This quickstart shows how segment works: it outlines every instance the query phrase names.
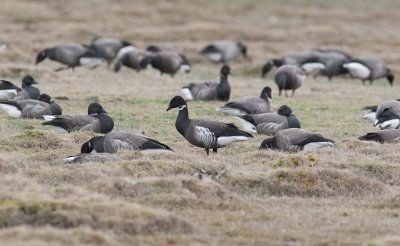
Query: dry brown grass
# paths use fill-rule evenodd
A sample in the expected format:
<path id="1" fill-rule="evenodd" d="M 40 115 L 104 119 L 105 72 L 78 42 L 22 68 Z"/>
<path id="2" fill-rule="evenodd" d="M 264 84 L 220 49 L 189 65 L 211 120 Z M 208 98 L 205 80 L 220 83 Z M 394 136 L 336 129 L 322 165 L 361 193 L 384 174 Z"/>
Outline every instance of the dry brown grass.
<path id="1" fill-rule="evenodd" d="M 55 97 L 66 97 L 70 100 L 58 100 L 66 114 L 86 112 L 88 103 L 99 100 L 115 120 L 115 130 L 126 130 L 143 133 L 171 146 L 176 152 L 169 154 L 145 155 L 136 152 L 120 154 L 124 161 L 103 164 L 93 163 L 69 165 L 62 164 L 62 158 L 79 152 L 81 144 L 95 134 L 87 133 L 58 134 L 50 128 L 41 126 L 39 120 L 12 120 L 0 111 L 0 241 L 7 245 L 166 245 L 383 245 L 397 245 L 400 209 L 400 170 L 399 145 L 368 143 L 355 140 L 357 136 L 376 129 L 360 119 L 362 106 L 376 104 L 384 100 L 398 97 L 398 84 L 390 89 L 386 81 L 376 81 L 373 86 L 361 86 L 361 82 L 341 79 L 330 82 L 323 78 L 308 78 L 293 98 L 278 97 L 271 77 L 266 80 L 260 80 L 260 67 L 266 60 L 288 53 L 324 46 L 340 47 L 357 56 L 376 56 L 381 58 L 400 76 L 400 59 L 395 49 L 400 43 L 398 30 L 400 2 L 394 0 L 368 1 L 323 1 L 319 0 L 273 1 L 238 0 L 232 1 L 163 1 L 91 0 L 85 1 L 3 0 L 0 9 L 0 39 L 8 44 L 7 52 L 0 54 L 0 75 L 17 82 L 28 72 L 39 81 L 41 90 Z M 316 152 L 291 154 L 275 151 L 259 151 L 258 147 L 265 136 L 256 136 L 252 141 L 235 144 L 207 157 L 203 151 L 188 144 L 175 130 L 174 123 L 177 111 L 165 112 L 169 99 L 178 93 L 179 88 L 189 82 L 218 78 L 218 68 L 197 54 L 209 41 L 220 38 L 241 40 L 248 44 L 252 62 L 239 61 L 232 64 L 232 99 L 244 95 L 258 95 L 262 87 L 269 84 L 273 89 L 273 110 L 285 103 L 291 106 L 305 128 L 318 132 L 337 141 L 337 147 Z M 72 71 L 52 72 L 60 65 L 47 61 L 37 66 L 32 65 L 36 54 L 41 49 L 63 42 L 87 42 L 97 35 L 121 37 L 143 47 L 149 44 L 172 46 L 181 50 L 194 62 L 191 74 L 177 74 L 175 78 L 161 77 L 152 69 L 139 73 L 126 69 L 116 74 L 103 67 L 93 71 L 82 68 Z M 220 102 L 189 102 L 190 116 L 198 118 L 211 118 L 238 123 L 232 118 L 217 114 L 214 110 Z M 223 174 L 217 179 L 195 177 L 201 170 Z"/>

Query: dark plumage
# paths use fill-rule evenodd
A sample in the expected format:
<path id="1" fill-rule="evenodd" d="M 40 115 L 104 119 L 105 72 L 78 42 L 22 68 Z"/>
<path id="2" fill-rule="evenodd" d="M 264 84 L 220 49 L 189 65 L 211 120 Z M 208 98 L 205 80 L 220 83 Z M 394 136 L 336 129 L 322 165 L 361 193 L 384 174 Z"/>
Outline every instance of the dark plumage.
<path id="1" fill-rule="evenodd" d="M 216 109 L 219 112 L 235 116 L 242 116 L 248 114 L 257 114 L 269 112 L 270 106 L 268 98 L 272 98 L 271 93 L 271 88 L 267 86 L 268 87 L 264 87 L 259 97 L 253 96 L 247 96 L 241 97 L 233 101 L 228 103 L 221 107 Z"/>
<path id="2" fill-rule="evenodd" d="M 274 67 L 278 67 L 278 68 L 284 65 L 299 65 L 304 64 L 308 62 L 314 62 L 318 60 L 318 57 L 316 53 L 312 51 L 307 51 L 305 52 L 297 53 L 284 56 L 284 57 L 277 59 L 273 59 L 267 62 L 262 68 L 262 70 L 261 77 L 265 77 L 268 72 Z"/>
<path id="3" fill-rule="evenodd" d="M 190 119 L 189 117 L 187 105 L 184 99 L 179 96 L 175 96 L 170 102 L 167 111 L 174 108 L 178 108 L 179 112 L 175 124 L 177 131 L 190 143 L 195 146 L 205 149 L 208 155 L 211 148 L 216 153 L 218 148 L 221 148 L 237 141 L 245 141 L 253 137 L 251 134 L 240 130 L 232 123 L 227 124 L 219 122 L 208 120 Z"/>
<path id="4" fill-rule="evenodd" d="M 147 57 L 147 58 L 142 60 L 141 66 L 145 66 L 150 63 L 152 67 L 160 71 L 161 75 L 165 73 L 170 74 L 172 78 L 179 70 L 181 70 L 187 73 L 190 72 L 190 64 L 187 58 L 182 54 L 178 52 L 172 51 L 162 51 L 151 54 L 153 55 Z"/>
<path id="5" fill-rule="evenodd" d="M 43 50 L 39 52 L 36 58 L 36 65 L 38 64 L 47 58 L 51 60 L 56 61 L 67 66 L 68 67 L 62 67 L 55 70 L 55 71 L 59 71 L 71 68 L 73 71 L 76 66 L 86 65 L 94 62 L 99 63 L 103 59 L 99 59 L 97 55 L 94 50 L 90 49 L 88 46 L 79 44 L 71 43 L 67 44 L 61 44 L 54 47 Z"/>
<path id="6" fill-rule="evenodd" d="M 301 128 L 301 124 L 290 108 L 286 105 L 282 105 L 276 113 L 267 113 L 251 115 L 247 115 L 236 117 L 239 119 L 246 131 L 253 133 L 256 132 L 260 134 L 275 135 L 278 131 L 289 128 Z"/>
<path id="7" fill-rule="evenodd" d="M 222 63 L 228 63 L 234 60 L 240 56 L 242 55 L 243 57 L 248 58 L 247 53 L 247 48 L 244 44 L 240 42 L 236 42 L 229 40 L 217 40 L 219 41 L 215 41 L 211 44 L 205 47 L 200 53 L 207 56 L 209 60 L 217 63 L 221 62 Z"/>
<path id="8" fill-rule="evenodd" d="M 220 71 L 220 82 L 218 83 L 214 82 L 192 83 L 187 86 L 183 87 L 181 90 L 182 95 L 184 96 L 186 100 L 213 100 L 228 101 L 230 96 L 230 87 L 228 79 L 228 75 L 231 74 L 229 65 L 223 65 Z"/>
<path id="9" fill-rule="evenodd" d="M 98 38 L 93 40 L 90 46 L 91 49 L 95 52 L 97 56 L 102 58 L 107 61 L 108 65 L 108 67 L 117 56 L 120 50 L 125 47 L 132 46 L 130 42 L 114 38 Z"/>
<path id="10" fill-rule="evenodd" d="M 279 67 L 275 75 L 275 81 L 278 87 L 279 91 L 279 97 L 281 94 L 282 90 L 285 90 L 286 97 L 287 95 L 287 90 L 292 90 L 292 97 L 294 94 L 296 89 L 297 89 L 302 85 L 305 78 L 305 74 L 303 70 L 299 67 L 296 65 L 284 65 L 280 67 Z"/>
<path id="11" fill-rule="evenodd" d="M 396 143 L 400 142 L 400 130 L 398 129 L 387 129 L 377 132 L 372 132 L 368 133 L 365 135 L 358 138 L 360 140 L 371 141 L 375 141 L 381 143 Z"/>
<path id="12" fill-rule="evenodd" d="M 18 91 L 18 93 L 10 99 L 17 101 L 29 99 L 36 99 L 38 98 L 40 94 L 40 90 L 32 85 L 34 84 L 38 84 L 38 82 L 30 75 L 26 75 L 22 80 L 22 90 Z"/>
<path id="13" fill-rule="evenodd" d="M 75 131 L 92 131 L 98 133 L 107 133 L 113 130 L 114 123 L 112 119 L 103 108 L 100 104 L 96 103 L 91 103 L 88 108 L 88 115 L 74 115 L 48 116 L 46 115 L 43 117 L 46 121 L 41 124 L 54 126 L 58 128 L 61 128 L 68 132 Z"/>
<path id="14" fill-rule="evenodd" d="M 94 150 L 99 153 L 105 152 L 108 153 L 115 153 L 119 151 L 126 150 L 138 150 L 142 151 L 151 150 L 164 150 L 173 151 L 170 147 L 157 141 L 138 134 L 127 132 L 111 132 L 103 136 L 94 137 L 83 144 L 81 148 L 81 153 L 89 153 Z"/>
<path id="15" fill-rule="evenodd" d="M 14 96 L 18 94 L 16 93 L 22 89 L 20 88 L 9 81 L 0 79 L 0 100 L 6 100 Z"/>
<path id="16" fill-rule="evenodd" d="M 388 100 L 378 105 L 376 112 L 375 119 L 376 117 L 375 126 L 381 129 L 395 129 L 399 128 L 400 124 L 400 101 L 396 100 Z"/>
<path id="17" fill-rule="evenodd" d="M 48 115 L 61 115 L 62 111 L 61 107 L 53 101 L 49 95 L 45 94 L 41 94 L 37 100 L 31 99 L 16 101 L 6 101 L 0 100 L 0 108 L 6 111 L 9 116 L 15 118 L 28 118 L 39 119 L 43 117 L 41 116 Z"/>
<path id="18" fill-rule="evenodd" d="M 147 57 L 151 56 L 151 53 L 147 51 L 143 50 L 135 49 L 135 50 L 128 52 L 127 52 L 120 57 L 116 63 L 114 67 L 114 72 L 116 72 L 120 71 L 121 67 L 124 66 L 135 70 L 138 72 L 144 69 L 146 69 L 148 64 L 144 61 Z"/>
<path id="19" fill-rule="evenodd" d="M 262 149 L 278 149 L 283 151 L 292 152 L 296 152 L 302 150 L 308 151 L 311 150 L 315 150 L 324 147 L 331 147 L 335 146 L 335 142 L 333 140 L 326 138 L 319 134 L 314 133 L 304 129 L 294 128 L 291 128 L 278 131 L 274 137 L 266 139 L 263 141 L 260 147 Z"/>

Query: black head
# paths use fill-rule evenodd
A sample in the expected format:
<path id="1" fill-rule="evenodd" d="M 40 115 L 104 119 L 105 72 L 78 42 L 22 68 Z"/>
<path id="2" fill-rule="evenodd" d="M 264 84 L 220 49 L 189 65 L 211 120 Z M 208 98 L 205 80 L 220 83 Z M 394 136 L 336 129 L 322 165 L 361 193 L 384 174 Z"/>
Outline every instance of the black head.
<path id="1" fill-rule="evenodd" d="M 133 46 L 133 44 L 132 43 L 128 41 L 123 40 L 121 41 L 122 43 L 122 47 Z"/>
<path id="2" fill-rule="evenodd" d="M 185 101 L 181 96 L 174 96 L 176 97 L 172 98 L 166 111 L 170 111 L 169 110 L 174 108 L 178 108 L 182 106 L 187 106 L 186 102 Z"/>
<path id="3" fill-rule="evenodd" d="M 268 98 L 272 99 L 272 91 L 270 87 L 266 86 L 267 87 L 264 87 L 261 93 L 260 97 L 263 98 L 270 97 Z"/>
<path id="4" fill-rule="evenodd" d="M 27 75 L 23 77 L 22 82 L 23 85 L 27 85 L 38 84 L 38 82 L 34 80 L 34 79 L 31 75 Z"/>
<path id="5" fill-rule="evenodd" d="M 152 58 L 148 56 L 148 57 L 143 58 L 140 62 L 139 65 L 141 69 L 146 69 L 149 64 L 151 63 L 152 59 Z"/>
<path id="6" fill-rule="evenodd" d="M 231 74 L 231 70 L 229 65 L 223 65 L 220 71 L 221 75 L 226 76 L 230 74 Z"/>
<path id="7" fill-rule="evenodd" d="M 260 146 L 260 149 L 277 149 L 276 141 L 275 137 L 271 137 L 273 138 L 268 138 L 263 141 Z"/>
<path id="8" fill-rule="evenodd" d="M 389 74 L 388 73 L 387 78 L 391 86 L 393 86 L 395 76 L 394 78 L 394 76 L 390 71 Z"/>
<path id="9" fill-rule="evenodd" d="M 39 64 L 41 62 L 48 57 L 47 56 L 48 49 L 46 49 L 38 53 L 38 56 L 37 54 L 35 65 Z"/>
<path id="10" fill-rule="evenodd" d="M 151 45 L 147 47 L 146 50 L 152 52 L 156 53 L 161 51 L 161 48 L 155 45 Z"/>
<path id="11" fill-rule="evenodd" d="M 83 144 L 81 148 L 81 153 L 90 153 L 94 150 L 96 145 L 101 141 L 103 137 L 101 136 L 97 136 L 92 138 L 88 141 Z"/>
<path id="12" fill-rule="evenodd" d="M 243 43 L 239 42 L 237 44 L 241 52 L 244 57 L 247 57 L 247 48 Z"/>
<path id="13" fill-rule="evenodd" d="M 107 113 L 102 106 L 98 103 L 91 103 L 88 108 L 88 114 L 91 115 L 95 115 L 100 114 L 102 113 L 107 114 Z"/>
<path id="14" fill-rule="evenodd" d="M 38 98 L 37 99 L 37 100 L 42 101 L 48 103 L 49 103 L 53 102 L 52 98 L 47 94 L 43 93 L 44 94 L 40 94 Z"/>
<path id="15" fill-rule="evenodd" d="M 271 70 L 274 65 L 272 61 L 268 61 L 262 68 L 262 70 L 261 77 L 264 78 L 265 78 L 266 74 Z"/>
<path id="16" fill-rule="evenodd" d="M 293 113 L 291 109 L 286 105 L 282 105 L 277 111 L 278 114 L 284 116 L 288 117 L 289 116 Z"/>

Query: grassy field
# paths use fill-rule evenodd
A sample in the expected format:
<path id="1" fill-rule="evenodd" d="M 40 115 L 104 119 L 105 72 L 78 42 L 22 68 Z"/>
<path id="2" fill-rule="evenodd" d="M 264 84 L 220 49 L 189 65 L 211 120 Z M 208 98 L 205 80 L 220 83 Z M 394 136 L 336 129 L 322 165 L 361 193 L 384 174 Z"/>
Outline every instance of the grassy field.
<path id="1" fill-rule="evenodd" d="M 123 153 L 124 161 L 115 163 L 64 165 L 62 157 L 79 153 L 81 144 L 94 134 L 88 133 L 59 134 L 50 128 L 42 126 L 40 120 L 10 119 L 4 112 L 0 113 L 0 243 L 5 245 L 77 245 L 81 244 L 112 245 L 387 245 L 400 245 L 398 230 L 400 223 L 400 146 L 356 141 L 358 136 L 377 129 L 360 119 L 362 106 L 375 105 L 386 99 L 398 98 L 398 82 L 392 87 L 385 81 L 377 81 L 371 86 L 363 86 L 360 81 L 342 79 L 308 78 L 293 98 L 279 97 L 271 75 L 266 79 L 260 79 L 261 65 L 267 60 L 292 52 L 333 45 L 361 57 L 369 56 L 382 58 L 398 77 L 400 72 L 400 34 L 398 30 L 400 2 L 395 0 L 367 1 L 324 1 L 320 0 L 274 1 L 237 0 L 199 1 L 164 1 L 90 0 L 86 1 L 2 0 L 0 11 L 0 41 L 7 42 L 8 50 L 0 55 L 0 76 L 18 83 L 26 73 L 33 75 L 39 83 L 39 89 L 55 97 L 68 97 L 58 101 L 65 114 L 85 113 L 90 102 L 99 101 L 115 120 L 115 129 L 139 132 L 169 145 L 176 151 L 172 154 L 144 155 L 137 153 Z M 276 151 L 259 151 L 258 147 L 265 136 L 256 135 L 253 140 L 222 149 L 215 155 L 206 156 L 204 150 L 192 146 L 179 135 L 174 126 L 177 110 L 165 112 L 170 99 L 179 93 L 180 87 L 190 82 L 219 79 L 219 66 L 211 64 L 198 54 L 200 49 L 214 39 L 241 40 L 248 45 L 252 61 L 239 61 L 232 64 L 232 99 L 245 95 L 258 95 L 264 86 L 269 85 L 273 90 L 272 108 L 276 110 L 281 104 L 288 104 L 301 121 L 302 127 L 336 140 L 338 146 L 316 152 L 288 154 Z M 124 38 L 141 47 L 153 44 L 175 47 L 184 52 L 194 64 L 191 74 L 178 74 L 173 78 L 162 76 L 152 68 L 139 73 L 124 68 L 117 75 L 103 66 L 95 70 L 80 68 L 73 71 L 52 72 L 59 65 L 49 61 L 33 66 L 38 51 L 62 42 L 87 43 L 97 35 Z M 214 112 L 221 102 L 188 102 L 190 117 L 215 119 L 240 124 L 235 119 Z M 201 170 L 223 173 L 217 180 L 200 179 L 195 176 Z"/>

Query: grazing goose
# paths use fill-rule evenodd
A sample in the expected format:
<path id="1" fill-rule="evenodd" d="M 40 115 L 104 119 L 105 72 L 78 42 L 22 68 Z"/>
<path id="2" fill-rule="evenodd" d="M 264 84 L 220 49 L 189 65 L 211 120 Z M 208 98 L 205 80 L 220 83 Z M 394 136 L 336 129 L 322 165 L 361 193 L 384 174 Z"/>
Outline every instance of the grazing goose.
<path id="1" fill-rule="evenodd" d="M 187 58 L 182 54 L 178 52 L 172 51 L 161 51 L 152 54 L 142 61 L 142 66 L 147 66 L 147 64 L 151 64 L 153 68 L 154 68 L 160 71 L 161 75 L 164 73 L 170 74 L 172 78 L 176 72 L 181 70 L 189 74 L 191 68 L 190 64 Z"/>
<path id="2" fill-rule="evenodd" d="M 0 100 L 6 100 L 14 96 L 18 94 L 16 93 L 22 89 L 20 88 L 9 81 L 0 79 Z"/>
<path id="3" fill-rule="evenodd" d="M 357 78 L 362 80 L 363 84 L 365 84 L 365 80 L 369 80 L 371 85 L 374 80 L 386 77 L 390 85 L 393 86 L 394 76 L 390 69 L 386 67 L 383 61 L 379 59 L 371 58 L 365 58 L 363 59 L 353 59 L 347 63 L 343 64 L 343 68 L 347 69 L 350 74 L 353 78 Z"/>
<path id="4" fill-rule="evenodd" d="M 229 65 L 223 65 L 220 71 L 220 82 L 218 83 L 214 82 L 192 83 L 187 86 L 183 87 L 181 90 L 182 95 L 184 96 L 186 100 L 213 100 L 228 101 L 230 96 L 230 86 L 228 80 L 228 75 L 231 74 Z"/>
<path id="5" fill-rule="evenodd" d="M 22 100 L 18 101 L 6 101 L 0 100 L 0 106 L 10 117 L 17 118 L 23 118 L 40 119 L 44 115 L 61 115 L 62 111 L 61 107 L 55 103 L 49 95 L 45 94 L 41 94 L 37 100 L 31 99 Z"/>
<path id="6" fill-rule="evenodd" d="M 153 151 L 173 151 L 170 147 L 157 141 L 138 134 L 127 132 L 111 132 L 103 136 L 99 136 L 91 138 L 91 139 L 83 144 L 81 149 L 81 153 L 90 153 L 94 150 L 99 153 L 105 152 L 108 153 L 115 153 L 119 151 L 128 150 Z"/>
<path id="7" fill-rule="evenodd" d="M 371 141 L 375 141 L 381 143 L 399 143 L 400 141 L 400 130 L 396 129 L 387 129 L 377 132 L 372 132 L 368 133 L 365 135 L 358 138 L 360 140 Z"/>
<path id="8" fill-rule="evenodd" d="M 109 66 L 110 66 L 113 60 L 119 55 L 119 56 L 123 56 L 123 52 L 124 53 L 133 48 L 132 44 L 129 42 L 114 38 L 98 38 L 93 40 L 91 46 L 90 46 L 92 50 L 94 50 L 98 57 L 100 57 L 106 60 L 108 65 Z M 131 47 L 127 49 L 122 49 L 127 47 Z"/>
<path id="9" fill-rule="evenodd" d="M 179 112 L 175 124 L 177 131 L 190 143 L 195 146 L 205 149 L 208 156 L 210 148 L 216 153 L 218 148 L 224 147 L 238 141 L 246 141 L 253 137 L 252 135 L 237 128 L 234 124 L 230 123 L 229 124 L 208 120 L 190 119 L 189 117 L 187 105 L 184 99 L 180 96 L 175 96 L 170 102 L 167 111 L 174 108 L 178 108 Z"/>
<path id="10" fill-rule="evenodd" d="M 247 96 L 241 97 L 233 101 L 228 103 L 221 107 L 216 109 L 216 111 L 226 114 L 234 116 L 241 116 L 249 114 L 256 114 L 265 113 L 269 112 L 270 106 L 268 97 L 272 99 L 271 92 L 271 88 L 267 86 L 268 87 L 264 87 L 259 97 L 253 96 Z"/>
<path id="11" fill-rule="evenodd" d="M 315 51 L 318 57 L 318 62 L 323 65 L 323 68 L 315 74 L 313 75 L 321 75 L 326 76 L 330 80 L 335 76 L 343 75 L 348 73 L 347 69 L 343 67 L 343 64 L 347 63 L 351 58 L 352 57 L 345 52 L 340 50 L 334 49 L 317 49 L 313 51 Z"/>
<path id="12" fill-rule="evenodd" d="M 37 99 L 40 95 L 40 90 L 32 85 L 34 84 L 38 84 L 38 82 L 30 75 L 26 75 L 22 80 L 22 90 L 18 91 L 18 93 L 10 99 L 17 101 L 29 99 Z"/>
<path id="13" fill-rule="evenodd" d="M 218 63 L 220 62 L 223 63 L 228 63 L 239 57 L 241 54 L 244 58 L 248 58 L 247 53 L 247 48 L 244 44 L 240 42 L 236 42 L 229 40 L 217 40 L 219 41 L 215 41 L 211 44 L 205 47 L 200 53 L 207 56 L 210 61 Z"/>
<path id="14" fill-rule="evenodd" d="M 71 68 L 73 71 L 76 66 L 98 64 L 102 62 L 102 61 L 93 50 L 88 47 L 84 45 L 72 43 L 67 44 L 61 44 L 54 47 L 46 49 L 38 53 L 36 60 L 36 65 L 38 64 L 47 58 L 51 60 L 56 61 L 67 66 L 68 67 L 60 67 L 54 71 L 59 71 Z"/>
<path id="15" fill-rule="evenodd" d="M 262 72 L 261 76 L 263 79 L 266 75 L 274 66 L 279 68 L 280 67 L 284 65 L 301 65 L 303 66 L 305 70 L 310 70 L 315 66 L 319 67 L 322 65 L 308 65 L 311 67 L 307 67 L 307 65 L 305 64 L 312 63 L 317 63 L 318 61 L 318 57 L 316 53 L 312 51 L 308 51 L 304 52 L 287 55 L 279 59 L 273 59 L 267 62 L 262 68 Z"/>
<path id="16" fill-rule="evenodd" d="M 390 100 L 382 103 L 378 105 L 376 112 L 376 117 L 375 126 L 380 129 L 395 129 L 399 128 L 400 124 L 400 101 L 396 100 Z"/>
<path id="17" fill-rule="evenodd" d="M 275 135 L 278 131 L 289 128 L 301 128 L 300 122 L 293 113 L 291 109 L 286 105 L 282 105 L 276 113 L 267 113 L 252 115 L 247 115 L 236 117 L 240 122 L 243 126 L 245 130 L 251 133 L 256 133 L 270 135 Z"/>
<path id="18" fill-rule="evenodd" d="M 113 120 L 99 103 L 91 103 L 88 108 L 88 115 L 81 114 L 77 115 L 64 115 L 56 116 L 44 115 L 43 117 L 45 121 L 41 125 L 50 125 L 55 127 L 59 130 L 70 132 L 73 131 L 92 131 L 98 133 L 107 133 L 112 131 L 114 124 Z"/>
<path id="19" fill-rule="evenodd" d="M 282 65 L 284 66 L 279 67 L 275 75 L 275 81 L 278 86 L 279 90 L 279 96 L 281 96 L 282 89 L 283 90 L 285 90 L 285 94 L 287 97 L 287 90 L 292 90 L 292 97 L 294 94 L 296 89 L 300 87 L 302 85 L 305 78 L 305 74 L 304 72 L 299 66 L 295 65 Z"/>
<path id="20" fill-rule="evenodd" d="M 331 147 L 335 146 L 335 142 L 333 140 L 326 138 L 319 134 L 314 133 L 304 129 L 294 128 L 291 128 L 278 131 L 274 137 L 266 139 L 261 143 L 260 149 L 279 149 L 283 151 L 296 152 L 302 150 L 307 151 L 314 150 L 325 147 Z"/>
<path id="21" fill-rule="evenodd" d="M 121 159 L 117 156 L 113 154 L 107 153 L 93 153 L 89 154 L 85 153 L 82 153 L 77 155 L 71 156 L 64 158 L 64 162 L 69 164 L 70 163 L 84 163 L 91 162 L 100 163 L 111 162 L 120 161 Z"/>
<path id="22" fill-rule="evenodd" d="M 126 66 L 127 67 L 135 70 L 138 72 L 141 70 L 146 69 L 148 64 L 144 60 L 152 54 L 148 51 L 137 49 L 134 50 L 129 52 L 126 52 L 123 56 L 119 58 L 114 67 L 114 72 L 119 72 L 122 66 Z"/>

